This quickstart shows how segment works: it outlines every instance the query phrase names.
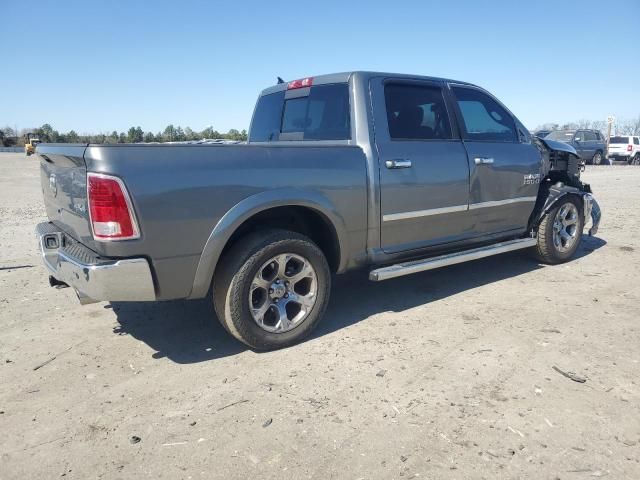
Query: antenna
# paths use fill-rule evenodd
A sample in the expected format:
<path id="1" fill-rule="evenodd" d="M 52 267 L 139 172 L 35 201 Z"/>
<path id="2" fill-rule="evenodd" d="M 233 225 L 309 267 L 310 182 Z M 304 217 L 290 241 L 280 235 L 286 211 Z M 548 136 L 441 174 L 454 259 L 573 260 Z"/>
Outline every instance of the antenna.
<path id="1" fill-rule="evenodd" d="M 285 82 L 279 75 L 277 78 L 277 84 L 280 84 L 285 83 Z"/>

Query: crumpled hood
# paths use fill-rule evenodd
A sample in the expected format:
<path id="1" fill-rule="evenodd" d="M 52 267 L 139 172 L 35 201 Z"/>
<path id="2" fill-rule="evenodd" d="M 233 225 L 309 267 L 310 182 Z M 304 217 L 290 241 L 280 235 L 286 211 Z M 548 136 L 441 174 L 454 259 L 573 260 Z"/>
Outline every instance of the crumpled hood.
<path id="1" fill-rule="evenodd" d="M 574 155 L 579 158 L 579 156 L 576 151 L 574 147 L 566 143 L 552 140 L 550 140 L 543 138 L 538 139 L 547 146 L 549 149 L 557 151 L 566 152 Z"/>

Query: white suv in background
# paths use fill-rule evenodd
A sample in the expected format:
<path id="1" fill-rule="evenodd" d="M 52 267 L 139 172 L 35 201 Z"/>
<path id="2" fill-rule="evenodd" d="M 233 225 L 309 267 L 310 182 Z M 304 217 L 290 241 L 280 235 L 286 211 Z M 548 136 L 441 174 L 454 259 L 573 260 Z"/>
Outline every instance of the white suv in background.
<path id="1" fill-rule="evenodd" d="M 630 164 L 640 165 L 640 137 L 636 136 L 614 136 L 609 139 L 608 158 L 612 161 L 625 161 Z"/>

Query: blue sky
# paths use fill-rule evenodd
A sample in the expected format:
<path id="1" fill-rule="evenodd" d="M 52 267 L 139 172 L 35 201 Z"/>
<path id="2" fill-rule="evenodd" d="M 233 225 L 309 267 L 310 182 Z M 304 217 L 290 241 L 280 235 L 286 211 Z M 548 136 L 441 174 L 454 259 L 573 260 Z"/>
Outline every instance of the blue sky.
<path id="1" fill-rule="evenodd" d="M 600 120 L 612 113 L 622 120 L 640 116 L 640 53 L 639 47 L 640 0 L 582 1 L 451 1 L 447 2 L 411 1 L 253 1 L 226 2 L 208 1 L 30 1 L 0 0 L 0 44 L 3 48 L 3 65 L 0 71 L 0 126 L 34 127 L 47 122 L 60 131 L 74 129 L 80 133 L 127 130 L 132 125 L 156 132 L 170 123 L 200 130 L 210 125 L 219 130 L 248 128 L 256 96 L 261 89 L 274 83 L 277 75 L 288 80 L 316 74 L 355 70 L 378 70 L 448 77 L 480 84 L 500 98 L 530 129 L 544 122 L 564 122 L 583 119 Z"/>

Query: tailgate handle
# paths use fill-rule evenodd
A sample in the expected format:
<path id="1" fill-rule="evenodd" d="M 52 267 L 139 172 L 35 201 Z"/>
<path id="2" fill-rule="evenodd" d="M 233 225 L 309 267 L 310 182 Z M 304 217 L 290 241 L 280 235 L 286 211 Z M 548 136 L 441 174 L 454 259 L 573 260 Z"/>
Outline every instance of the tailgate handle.
<path id="1" fill-rule="evenodd" d="M 412 164 L 411 160 L 403 159 L 396 159 L 394 160 L 387 160 L 385 163 L 386 168 L 391 169 L 411 168 Z"/>

